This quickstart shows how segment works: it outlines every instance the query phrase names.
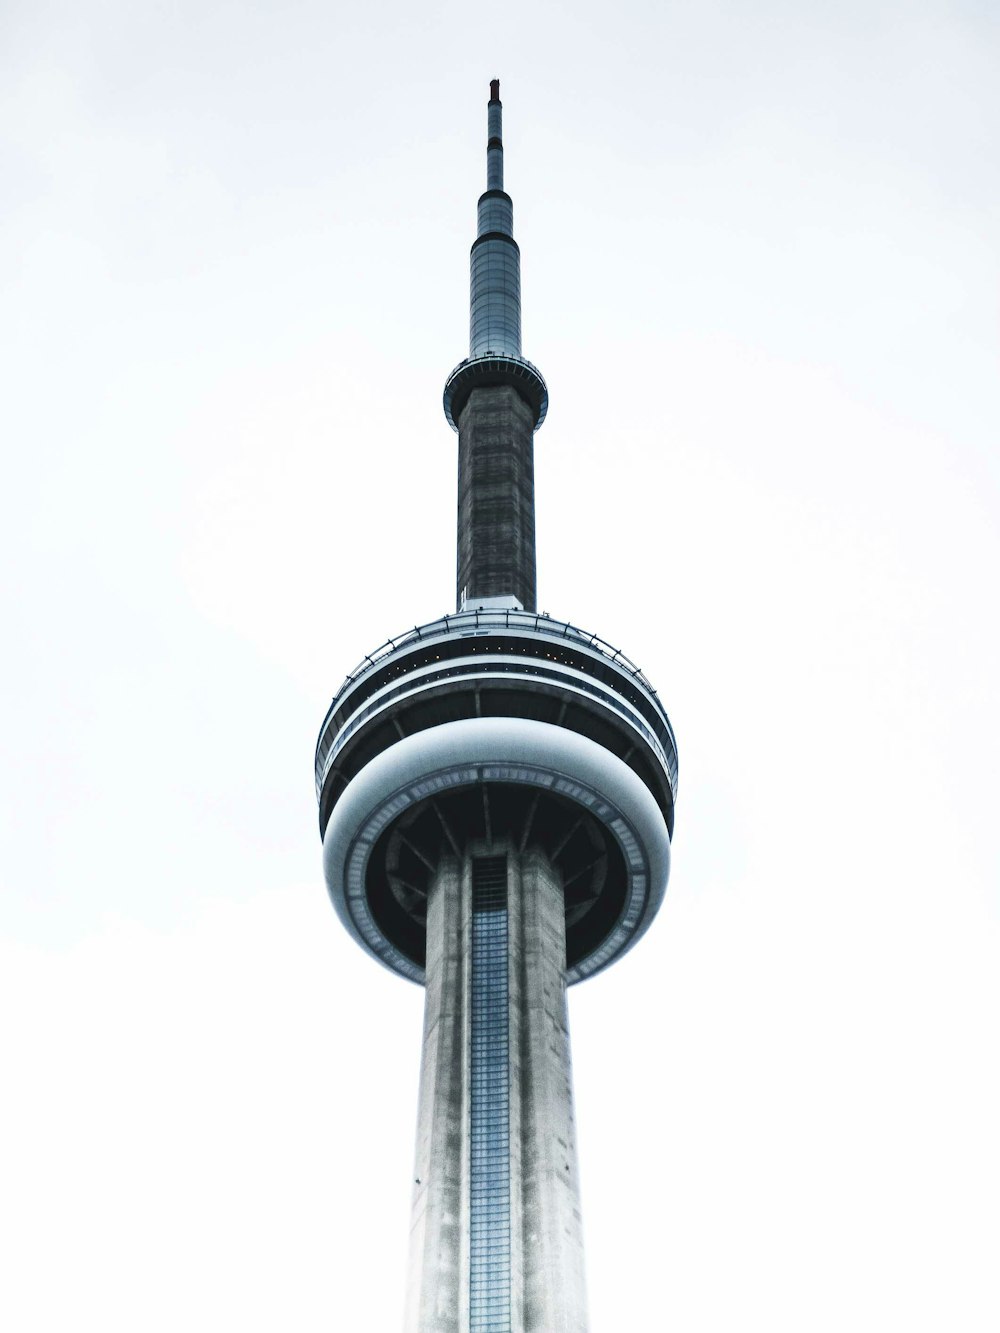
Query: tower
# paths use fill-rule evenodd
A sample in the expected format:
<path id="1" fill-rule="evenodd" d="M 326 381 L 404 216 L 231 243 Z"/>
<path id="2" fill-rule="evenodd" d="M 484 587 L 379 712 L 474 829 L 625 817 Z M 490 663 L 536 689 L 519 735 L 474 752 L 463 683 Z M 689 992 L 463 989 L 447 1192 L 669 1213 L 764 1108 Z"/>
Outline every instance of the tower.
<path id="1" fill-rule="evenodd" d="M 477 236 L 471 251 L 470 351 L 445 382 L 444 411 L 459 438 L 457 612 L 405 632 L 365 657 L 334 698 L 319 734 L 316 780 L 327 887 L 342 922 L 358 943 L 390 970 L 426 987 L 405 1333 L 582 1333 L 587 1327 L 566 989 L 619 959 L 649 927 L 666 891 L 677 780 L 677 748 L 669 721 L 650 682 L 624 654 L 597 636 L 536 610 L 533 443 L 549 404 L 544 377 L 521 355 L 519 250 L 513 236 L 512 201 L 503 188 L 502 111 L 496 79 L 488 103 L 487 188 L 479 200 Z"/>

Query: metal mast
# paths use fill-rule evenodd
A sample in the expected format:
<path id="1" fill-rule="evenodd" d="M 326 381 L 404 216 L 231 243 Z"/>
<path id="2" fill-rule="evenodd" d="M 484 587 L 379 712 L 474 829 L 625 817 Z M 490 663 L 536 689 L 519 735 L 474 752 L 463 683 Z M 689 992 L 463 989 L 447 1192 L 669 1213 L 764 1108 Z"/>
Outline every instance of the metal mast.
<path id="1" fill-rule="evenodd" d="M 487 190 L 479 197 L 477 234 L 470 255 L 470 354 L 449 376 L 444 393 L 444 414 L 459 436 L 457 610 L 486 605 L 536 609 L 533 435 L 544 418 L 549 400 L 542 374 L 521 356 L 520 252 L 513 235 L 513 203 L 503 187 L 502 107 L 498 80 L 492 80 L 488 107 Z"/>

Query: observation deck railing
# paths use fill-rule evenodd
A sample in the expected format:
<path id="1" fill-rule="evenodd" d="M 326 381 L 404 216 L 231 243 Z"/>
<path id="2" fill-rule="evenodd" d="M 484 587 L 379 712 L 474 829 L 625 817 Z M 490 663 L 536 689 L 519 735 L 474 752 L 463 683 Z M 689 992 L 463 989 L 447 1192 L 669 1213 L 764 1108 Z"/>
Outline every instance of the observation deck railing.
<path id="1" fill-rule="evenodd" d="M 568 622 L 555 619 L 540 612 L 489 608 L 446 615 L 389 639 L 365 657 L 347 677 L 333 700 L 321 727 L 317 750 L 317 788 L 321 789 L 334 755 L 365 718 L 384 704 L 385 698 L 359 712 L 340 734 L 328 732 L 328 724 L 344 696 L 356 683 L 388 661 L 396 653 L 446 636 L 473 637 L 506 630 L 543 636 L 587 649 L 599 655 L 625 674 L 649 695 L 664 723 L 670 739 L 672 752 L 666 755 L 651 732 L 648 738 L 669 772 L 672 790 L 676 793 L 677 772 L 676 747 L 672 727 L 654 688 L 637 665 L 620 650 L 601 638 Z M 628 714 L 635 726 L 639 720 L 629 708 Z M 639 722 L 638 729 L 646 734 L 646 725 Z M 626 708 L 616 705 L 623 714 Z"/>
<path id="2" fill-rule="evenodd" d="M 570 623 L 557 620 L 542 613 L 511 609 L 484 609 L 456 613 L 414 628 L 387 640 L 370 654 L 366 655 L 354 670 L 348 674 L 334 701 L 354 682 L 393 653 L 421 641 L 451 633 L 466 635 L 480 629 L 520 629 L 583 645 L 598 652 L 623 669 L 655 697 L 658 692 L 639 669 L 620 649 L 615 648 L 600 637 Z"/>
<path id="3" fill-rule="evenodd" d="M 317 754 L 316 792 L 320 798 L 328 774 L 338 755 L 353 735 L 372 717 L 394 699 L 413 691 L 413 680 L 406 680 L 390 690 L 380 694 L 371 702 L 361 707 L 340 730 L 323 738 L 329 743 L 325 750 L 321 739 Z M 638 731 L 668 773 L 672 792 L 676 798 L 677 774 L 676 749 L 668 754 L 660 739 L 638 712 L 606 690 L 599 690 L 582 678 L 575 685 L 582 695 L 589 694 L 607 707 L 613 708 Z M 487 667 L 478 663 L 474 672 L 460 665 L 448 667 L 425 683 L 435 684 L 442 680 L 474 679 Z M 543 676 L 550 673 L 535 670 L 533 676 Z"/>

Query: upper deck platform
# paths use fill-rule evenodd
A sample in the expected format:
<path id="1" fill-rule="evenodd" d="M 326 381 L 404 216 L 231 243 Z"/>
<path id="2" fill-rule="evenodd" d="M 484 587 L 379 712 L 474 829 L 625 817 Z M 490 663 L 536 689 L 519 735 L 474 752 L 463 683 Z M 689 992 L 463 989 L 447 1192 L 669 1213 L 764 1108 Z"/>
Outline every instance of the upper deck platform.
<path id="1" fill-rule="evenodd" d="M 366 763 L 401 738 L 436 725 L 466 717 L 507 716 L 547 721 L 590 737 L 625 761 L 647 785 L 672 830 L 677 785 L 677 749 L 671 724 L 652 684 L 623 652 L 596 635 L 544 614 L 511 609 L 468 610 L 413 628 L 379 646 L 350 673 L 328 709 L 317 743 L 315 772 L 322 833 L 342 789 Z"/>

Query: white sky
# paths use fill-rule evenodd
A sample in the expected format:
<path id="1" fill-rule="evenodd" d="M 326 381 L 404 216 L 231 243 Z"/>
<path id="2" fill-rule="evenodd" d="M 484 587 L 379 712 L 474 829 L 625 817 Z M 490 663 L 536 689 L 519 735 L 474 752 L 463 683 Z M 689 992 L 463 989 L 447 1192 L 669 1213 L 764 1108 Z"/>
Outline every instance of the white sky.
<path id="1" fill-rule="evenodd" d="M 422 995 L 364 958 L 338 926 L 322 884 L 310 761 L 328 699 L 365 650 L 453 606 L 455 443 L 439 409 L 444 376 L 467 351 L 467 254 L 483 181 L 488 78 L 502 77 L 509 187 L 523 256 L 525 353 L 547 374 L 553 406 L 537 444 L 540 604 L 620 644 L 657 682 L 680 738 L 681 784 L 672 884 L 657 926 L 628 960 L 571 996 L 593 1333 L 995 1331 L 1000 1324 L 1000 1124 L 997 824 L 998 314 L 1000 11 L 983 0 L 458 5 L 7 0 L 0 13 L 3 489 L 0 516 L 5 760 L 0 788 L 0 1069 L 0 1323 L 14 1331 L 397 1330 L 401 1323 Z"/>

